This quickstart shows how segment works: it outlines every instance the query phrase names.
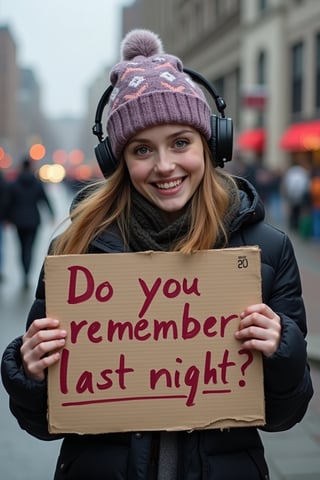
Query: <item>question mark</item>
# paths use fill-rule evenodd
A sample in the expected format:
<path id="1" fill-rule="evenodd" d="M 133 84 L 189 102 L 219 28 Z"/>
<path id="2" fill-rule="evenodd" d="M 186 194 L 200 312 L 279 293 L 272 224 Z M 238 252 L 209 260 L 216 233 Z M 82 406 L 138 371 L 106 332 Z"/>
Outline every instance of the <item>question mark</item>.
<path id="1" fill-rule="evenodd" d="M 253 354 L 250 350 L 244 349 L 242 349 L 237 352 L 242 355 L 243 354 L 247 355 L 247 359 L 246 360 L 241 367 L 241 372 L 244 378 L 245 374 L 245 372 L 249 365 L 252 363 L 253 359 Z M 243 379 L 242 378 L 239 382 L 239 386 L 243 388 L 246 384 L 245 380 Z"/>

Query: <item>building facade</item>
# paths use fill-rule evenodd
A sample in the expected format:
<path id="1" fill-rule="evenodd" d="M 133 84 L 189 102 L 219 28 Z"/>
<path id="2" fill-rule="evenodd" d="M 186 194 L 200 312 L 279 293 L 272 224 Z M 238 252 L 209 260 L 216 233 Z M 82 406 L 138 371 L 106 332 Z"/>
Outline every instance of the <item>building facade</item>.
<path id="1" fill-rule="evenodd" d="M 17 103 L 17 99 L 19 84 L 19 73 L 16 60 L 16 45 L 9 29 L 7 26 L 0 26 L 0 103 L 1 107 L 0 122 L 0 143 L 1 151 L 13 151 L 16 147 L 18 140 L 17 122 L 18 118 Z"/>
<path id="2" fill-rule="evenodd" d="M 180 57 L 185 65 L 198 71 L 211 81 L 227 103 L 227 115 L 233 118 L 235 133 L 234 154 L 257 156 L 267 166 L 273 169 L 285 168 L 294 154 L 306 154 L 315 159 L 319 158 L 320 142 L 320 122 L 318 122 L 320 110 L 320 2 L 312 0 L 194 0 L 138 0 L 125 9 L 123 34 L 132 28 L 149 28 L 158 33 L 163 40 L 165 50 Z M 295 135 L 290 135 L 290 128 L 301 125 L 298 144 L 293 142 Z M 130 15 L 130 8 L 134 14 Z"/>

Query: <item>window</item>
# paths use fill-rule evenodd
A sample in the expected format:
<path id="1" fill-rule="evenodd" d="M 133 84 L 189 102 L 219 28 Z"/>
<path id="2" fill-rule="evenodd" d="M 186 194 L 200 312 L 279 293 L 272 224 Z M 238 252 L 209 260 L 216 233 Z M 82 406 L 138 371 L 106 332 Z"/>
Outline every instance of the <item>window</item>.
<path id="1" fill-rule="evenodd" d="M 265 11 L 267 9 L 268 5 L 268 0 L 259 0 L 258 5 L 258 11 L 261 12 Z"/>
<path id="2" fill-rule="evenodd" d="M 263 51 L 261 51 L 258 56 L 257 67 L 257 83 L 260 85 L 264 85 L 266 82 L 266 53 Z"/>
<path id="3" fill-rule="evenodd" d="M 297 44 L 292 47 L 291 58 L 292 58 L 291 67 L 292 88 L 291 90 L 292 94 L 291 103 L 291 110 L 293 114 L 300 113 L 302 112 L 303 90 L 303 68 L 304 46 L 302 42 Z"/>
<path id="4" fill-rule="evenodd" d="M 267 80 L 267 56 L 265 51 L 260 51 L 257 60 L 256 72 L 257 84 L 259 86 L 262 88 L 266 86 Z M 262 109 L 258 110 L 257 113 L 257 126 L 259 127 L 263 127 L 265 122 L 264 109 L 263 107 Z"/>
<path id="5" fill-rule="evenodd" d="M 316 108 L 320 110 L 320 34 L 319 32 L 316 36 L 316 46 L 315 51 L 316 55 L 315 64 L 315 100 Z"/>

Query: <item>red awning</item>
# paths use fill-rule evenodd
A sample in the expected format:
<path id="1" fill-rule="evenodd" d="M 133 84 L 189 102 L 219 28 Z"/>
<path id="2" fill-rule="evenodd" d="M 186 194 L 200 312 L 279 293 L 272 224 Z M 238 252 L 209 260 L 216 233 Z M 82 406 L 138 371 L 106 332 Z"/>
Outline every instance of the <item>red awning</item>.
<path id="1" fill-rule="evenodd" d="M 244 131 L 239 134 L 237 141 L 238 148 L 241 150 L 246 150 L 253 151 L 259 153 L 263 151 L 265 147 L 265 142 L 266 136 L 265 129 L 261 128 L 257 128 L 253 129 L 249 129 Z"/>
<path id="2" fill-rule="evenodd" d="M 291 151 L 291 152 L 308 151 L 320 150 L 320 121 L 314 120 L 316 121 L 303 122 L 291 125 L 284 133 L 281 137 L 279 142 L 279 146 L 284 150 Z"/>

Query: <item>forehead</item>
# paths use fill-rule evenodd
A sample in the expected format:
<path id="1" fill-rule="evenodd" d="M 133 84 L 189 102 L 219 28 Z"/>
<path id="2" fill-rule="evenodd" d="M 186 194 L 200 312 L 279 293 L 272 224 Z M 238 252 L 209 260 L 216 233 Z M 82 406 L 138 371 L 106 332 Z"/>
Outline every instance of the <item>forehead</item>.
<path id="1" fill-rule="evenodd" d="M 138 142 L 152 138 L 167 138 L 174 137 L 181 134 L 181 135 L 189 133 L 197 133 L 197 131 L 192 127 L 188 125 L 172 124 L 165 124 L 163 125 L 159 125 L 147 128 L 137 133 L 130 139 L 130 143 L 133 142 Z"/>

